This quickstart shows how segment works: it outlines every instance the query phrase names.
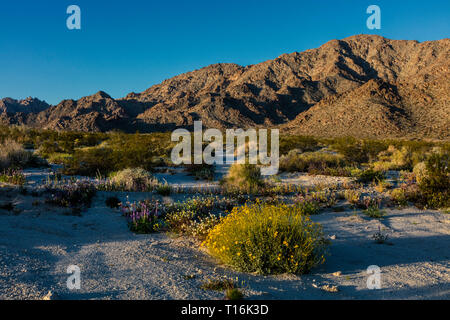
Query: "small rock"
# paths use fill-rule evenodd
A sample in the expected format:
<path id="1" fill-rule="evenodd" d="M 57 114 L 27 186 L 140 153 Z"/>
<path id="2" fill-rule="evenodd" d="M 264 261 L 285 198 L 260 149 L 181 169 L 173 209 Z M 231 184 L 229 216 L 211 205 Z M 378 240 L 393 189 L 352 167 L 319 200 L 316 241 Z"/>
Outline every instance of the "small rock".
<path id="1" fill-rule="evenodd" d="M 339 291 L 338 287 L 336 286 L 328 285 L 324 285 L 320 288 L 325 291 L 334 293 Z"/>
<path id="2" fill-rule="evenodd" d="M 338 272 L 335 272 L 331 275 L 338 277 L 342 275 L 342 272 L 340 271 L 336 271 Z"/>
<path id="3" fill-rule="evenodd" d="M 315 288 L 323 290 L 323 291 L 335 293 L 339 291 L 338 287 L 337 286 L 327 285 L 319 286 L 314 283 L 311 285 Z"/>

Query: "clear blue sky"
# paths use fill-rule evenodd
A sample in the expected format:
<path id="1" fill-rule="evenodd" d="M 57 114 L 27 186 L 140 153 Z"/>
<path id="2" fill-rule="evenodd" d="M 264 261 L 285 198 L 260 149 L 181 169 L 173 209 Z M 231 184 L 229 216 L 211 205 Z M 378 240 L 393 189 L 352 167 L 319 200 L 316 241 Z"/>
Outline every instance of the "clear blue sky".
<path id="1" fill-rule="evenodd" d="M 132 91 L 139 92 L 172 76 L 218 62 L 232 62 L 244 65 L 253 64 L 277 57 L 281 54 L 317 47 L 329 40 L 343 38 L 354 34 L 375 33 L 393 39 L 435 40 L 450 37 L 450 0 L 411 1 L 339 0 L 332 1 L 318 0 L 314 1 L 218 0 L 127 1 L 63 0 L 17 0 L 11 1 L 1 0 L 0 5 L 0 97 L 24 98 L 28 96 L 38 97 L 54 104 L 65 98 L 76 99 L 102 90 L 119 99 Z M 374 3 L 381 7 L 381 30 L 369 30 L 366 26 L 366 7 Z M 68 30 L 66 26 L 66 8 L 74 3 L 81 8 L 81 30 Z"/>

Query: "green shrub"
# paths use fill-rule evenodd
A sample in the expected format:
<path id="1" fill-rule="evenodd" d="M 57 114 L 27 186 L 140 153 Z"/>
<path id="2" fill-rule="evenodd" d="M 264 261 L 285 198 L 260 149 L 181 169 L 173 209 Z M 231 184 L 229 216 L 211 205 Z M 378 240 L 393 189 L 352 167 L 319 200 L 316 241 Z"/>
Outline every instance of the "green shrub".
<path id="1" fill-rule="evenodd" d="M 58 164 L 63 164 L 71 160 L 72 156 L 70 154 L 66 153 L 53 153 L 48 155 L 47 159 L 49 163 Z"/>
<path id="2" fill-rule="evenodd" d="M 402 206 L 406 206 L 408 200 L 407 195 L 404 188 L 394 188 L 390 193 L 390 195 L 393 201 L 399 205 Z"/>
<path id="3" fill-rule="evenodd" d="M 416 181 L 419 183 L 421 183 L 424 178 L 428 175 L 427 168 L 425 161 L 423 161 L 416 164 L 413 169 L 413 172 L 415 176 Z"/>
<path id="4" fill-rule="evenodd" d="M 348 202 L 352 204 L 358 204 L 362 196 L 362 193 L 359 191 L 351 189 L 348 189 L 344 191 L 344 197 Z"/>
<path id="5" fill-rule="evenodd" d="M 292 151 L 301 153 L 310 151 L 314 151 L 320 148 L 319 146 L 319 142 L 316 138 L 307 136 L 281 135 L 279 143 L 279 151 L 282 156 Z"/>
<path id="6" fill-rule="evenodd" d="M 413 166 L 413 154 L 410 148 L 403 146 L 400 150 L 390 144 L 387 150 L 380 152 L 378 156 L 379 161 L 373 162 L 371 165 L 374 171 L 402 170 L 411 170 Z"/>
<path id="7" fill-rule="evenodd" d="M 380 152 L 387 149 L 388 146 L 386 142 L 375 140 L 359 140 L 355 138 L 349 137 L 343 138 L 337 138 L 330 141 L 332 148 L 342 154 L 346 160 L 350 163 L 366 163 L 375 159 Z"/>
<path id="8" fill-rule="evenodd" d="M 380 209 L 379 207 L 375 205 L 370 205 L 366 210 L 365 208 L 364 213 L 368 216 L 372 218 L 380 219 L 385 215 L 385 211 Z"/>
<path id="9" fill-rule="evenodd" d="M 299 206 L 257 204 L 247 205 L 240 207 L 235 207 L 232 212 L 221 221 L 208 235 L 204 243 L 212 255 L 224 263 L 234 267 L 241 271 L 265 274 L 289 272 L 299 274 L 308 272 L 314 267 L 324 262 L 325 249 L 328 243 L 325 239 L 320 225 L 312 222 L 308 217 L 302 214 Z"/>
<path id="10" fill-rule="evenodd" d="M 236 285 L 234 281 L 229 279 L 208 279 L 202 283 L 200 287 L 205 290 L 222 291 L 230 289 L 235 289 L 237 285 Z"/>
<path id="11" fill-rule="evenodd" d="M 366 169 L 359 174 L 358 178 L 358 182 L 365 183 L 373 182 L 376 181 L 380 181 L 384 179 L 385 179 L 385 174 L 379 171 L 375 171 L 372 169 Z"/>
<path id="12" fill-rule="evenodd" d="M 22 171 L 10 168 L 5 170 L 4 169 L 3 173 L 0 173 L 0 182 L 22 186 L 26 183 L 26 179 Z"/>
<path id="13" fill-rule="evenodd" d="M 322 174 L 331 168 L 335 169 L 345 167 L 347 163 L 342 155 L 338 155 L 324 152 L 316 151 L 318 152 L 308 152 L 300 154 L 296 153 L 289 153 L 288 155 L 280 157 L 280 170 L 290 172 L 306 172 L 311 171 L 311 173 L 316 174 L 316 172 Z"/>
<path id="14" fill-rule="evenodd" d="M 161 195 L 164 196 L 168 196 L 170 195 L 172 190 L 171 186 L 167 183 L 159 185 L 156 188 L 156 192 Z"/>
<path id="15" fill-rule="evenodd" d="M 450 158 L 449 154 L 435 154 L 430 155 L 426 162 L 426 170 L 427 174 L 423 177 L 418 185 L 420 190 L 421 191 L 427 206 L 431 208 L 443 208 L 450 206 L 450 173 L 449 162 Z"/>
<path id="16" fill-rule="evenodd" d="M 227 289 L 225 293 L 225 296 L 227 300 L 239 300 L 243 299 L 244 295 L 238 288 L 229 288 L 231 289 Z"/>

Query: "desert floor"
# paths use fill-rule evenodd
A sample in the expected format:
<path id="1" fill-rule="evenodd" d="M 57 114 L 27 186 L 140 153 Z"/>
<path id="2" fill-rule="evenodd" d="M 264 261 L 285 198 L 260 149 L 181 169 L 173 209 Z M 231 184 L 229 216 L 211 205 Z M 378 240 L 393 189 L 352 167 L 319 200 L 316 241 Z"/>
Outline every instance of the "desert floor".
<path id="1" fill-rule="evenodd" d="M 331 241 L 329 253 L 325 264 L 313 270 L 311 274 L 298 276 L 292 275 L 261 276 L 236 272 L 215 262 L 193 239 L 163 233 L 137 235 L 130 232 L 121 211 L 105 207 L 105 199 L 114 194 L 124 201 L 128 195 L 130 201 L 148 198 L 148 193 L 98 192 L 90 209 L 77 216 L 67 214 L 66 210 L 48 205 L 40 198 L 21 194 L 16 188 L 2 187 L 0 193 L 0 202 L 13 201 L 16 209 L 9 211 L 0 209 L 0 299 L 41 299 L 51 292 L 52 299 L 223 299 L 225 293 L 200 289 L 202 281 L 219 278 L 239 279 L 247 299 L 450 299 L 450 216 L 438 211 L 422 210 L 412 207 L 401 209 L 386 209 L 387 215 L 381 220 L 368 218 L 359 210 L 347 210 L 340 212 L 326 210 L 311 218 L 316 222 L 320 222 Z M 67 278 L 71 275 L 66 273 L 68 265 L 78 265 L 81 270 L 81 289 L 69 290 L 66 285 Z M 381 270 L 381 289 L 367 289 L 367 267 L 377 265 Z M 198 183 L 178 174 L 166 177 L 169 183 L 192 184 Z M 45 172 L 28 171 L 28 183 L 31 188 L 41 180 Z M 380 230 L 389 235 L 388 242 L 378 245 L 371 237 Z M 300 175 L 296 177 L 281 177 L 308 184 L 319 178 Z M 160 200 L 172 201 L 185 196 L 177 195 Z M 337 286 L 338 292 L 331 292 L 323 288 Z"/>

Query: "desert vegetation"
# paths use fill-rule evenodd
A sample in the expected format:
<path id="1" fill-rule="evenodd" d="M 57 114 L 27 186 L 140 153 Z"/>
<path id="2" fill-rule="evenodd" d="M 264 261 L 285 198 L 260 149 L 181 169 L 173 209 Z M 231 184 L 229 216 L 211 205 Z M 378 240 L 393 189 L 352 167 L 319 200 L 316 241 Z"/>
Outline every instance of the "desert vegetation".
<path id="1" fill-rule="evenodd" d="M 0 127 L 0 184 L 17 188 L 33 197 L 33 207 L 47 206 L 68 210 L 70 215 L 82 215 L 88 212 L 97 194 L 104 194 L 103 202 L 104 210 L 120 213 L 130 232 L 138 234 L 168 233 L 177 237 L 188 237 L 204 248 L 219 264 L 244 272 L 264 274 L 292 273 L 297 274 L 309 273 L 325 262 L 330 243 L 320 224 L 313 222 L 312 218 L 324 212 L 355 212 L 368 221 L 383 221 L 389 213 L 386 209 L 412 207 L 435 209 L 448 213 L 450 174 L 448 163 L 450 146 L 447 142 L 433 142 L 398 140 L 363 140 L 352 138 L 329 139 L 298 136 L 282 136 L 280 142 L 280 175 L 268 178 L 261 176 L 260 166 L 252 164 L 233 164 L 220 181 L 215 181 L 215 165 L 189 165 L 176 168 L 169 160 L 171 148 L 170 135 L 165 133 L 145 134 L 56 132 L 15 127 Z M 45 180 L 31 186 L 28 182 L 29 169 L 50 171 Z M 220 288 L 228 299 L 240 299 L 243 295 L 237 287 L 229 285 Z M 177 177 L 180 171 L 194 186 L 184 187 L 168 181 Z M 386 243 L 388 236 L 380 231 L 372 236 L 376 243 Z M 140 192 L 142 200 L 130 201 L 127 195 Z M 8 201 L 0 210 L 15 210 L 14 204 Z"/>

